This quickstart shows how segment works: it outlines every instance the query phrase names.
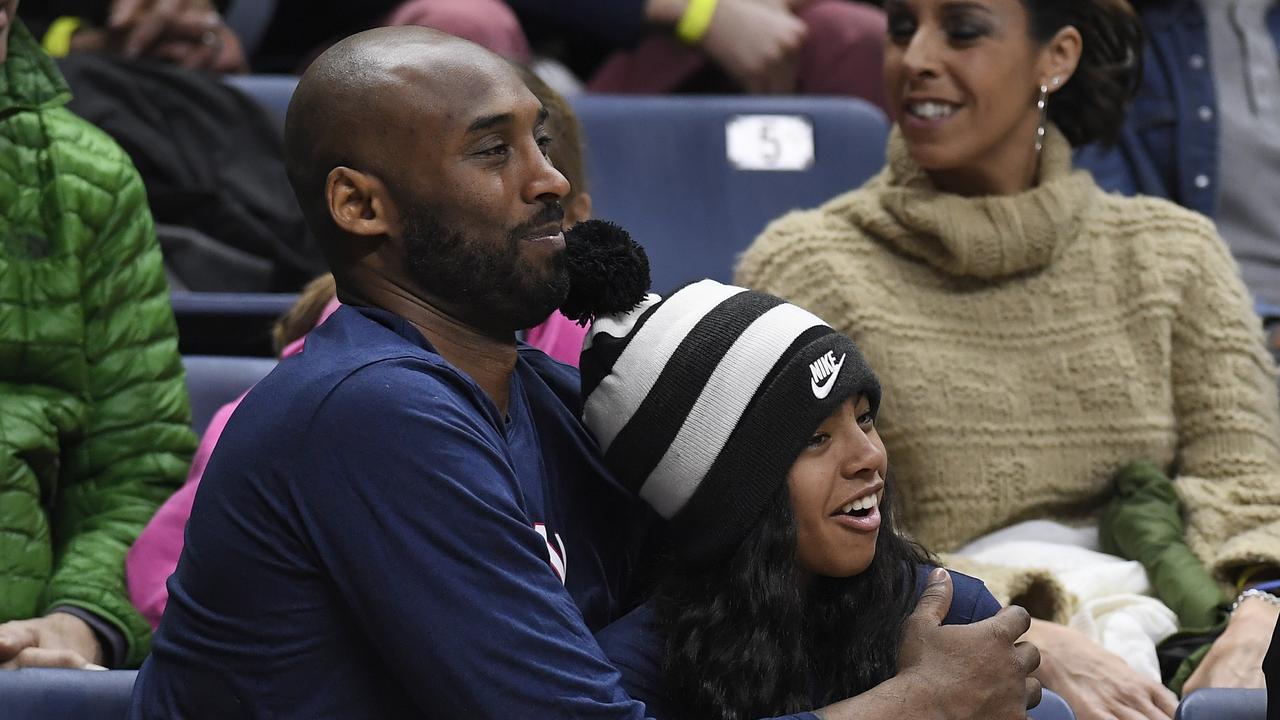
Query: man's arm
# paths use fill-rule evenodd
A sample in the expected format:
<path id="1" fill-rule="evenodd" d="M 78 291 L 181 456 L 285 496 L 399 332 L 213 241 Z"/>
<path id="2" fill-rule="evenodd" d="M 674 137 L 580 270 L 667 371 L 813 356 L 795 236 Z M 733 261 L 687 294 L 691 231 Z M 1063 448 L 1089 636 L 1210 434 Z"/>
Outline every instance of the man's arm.
<path id="1" fill-rule="evenodd" d="M 310 429 L 305 443 L 319 454 L 309 465 L 320 469 L 294 493 L 314 550 L 357 620 L 399 682 L 423 710 L 442 717 L 643 718 L 645 709 L 622 691 L 617 672 L 605 658 L 582 619 L 579 610 L 548 562 L 546 543 L 525 511 L 524 498 L 499 430 L 476 409 L 480 391 L 459 376 L 413 361 L 413 365 L 381 366 L 354 374 L 333 392 Z"/>
<path id="2" fill-rule="evenodd" d="M 1029 675 L 1039 665 L 1039 653 L 1033 644 L 1015 642 L 1030 626 L 1030 617 L 1022 607 L 1005 608 L 992 618 L 968 625 L 941 625 L 951 604 L 953 588 L 949 574 L 936 569 L 904 629 L 898 675 L 865 693 L 819 710 L 816 714 L 823 720 L 866 720 L 870 718 L 897 717 L 918 720 L 1023 720 L 1026 709 L 1039 703 L 1041 691 L 1040 683 Z"/>

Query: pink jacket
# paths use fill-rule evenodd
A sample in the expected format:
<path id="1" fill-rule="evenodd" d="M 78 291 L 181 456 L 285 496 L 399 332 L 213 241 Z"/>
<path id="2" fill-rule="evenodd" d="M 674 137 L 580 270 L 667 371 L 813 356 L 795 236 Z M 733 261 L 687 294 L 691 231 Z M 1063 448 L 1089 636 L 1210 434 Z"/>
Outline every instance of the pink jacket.
<path id="1" fill-rule="evenodd" d="M 243 394 L 235 400 L 219 409 L 212 418 L 197 449 L 185 484 L 165 502 L 144 529 L 126 556 L 125 572 L 130 599 L 154 629 L 158 626 L 168 600 L 167 579 L 175 570 L 183 546 L 185 528 L 204 469 L 222 431 L 243 398 Z M 527 341 L 561 362 L 577 366 L 586 329 L 556 312 L 544 323 L 528 331 Z M 288 357 L 304 351 L 305 335 L 284 348 L 280 357 Z M 324 308 L 317 326 L 322 323 L 340 306 L 335 298 Z"/>

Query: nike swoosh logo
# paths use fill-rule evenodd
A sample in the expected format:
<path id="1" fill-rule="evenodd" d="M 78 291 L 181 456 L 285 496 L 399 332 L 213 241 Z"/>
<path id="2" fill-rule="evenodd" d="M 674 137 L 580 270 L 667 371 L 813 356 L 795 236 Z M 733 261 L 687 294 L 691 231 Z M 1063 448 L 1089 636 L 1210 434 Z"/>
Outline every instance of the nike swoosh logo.
<path id="1" fill-rule="evenodd" d="M 847 354 L 842 354 L 840 360 L 834 364 L 832 372 L 820 383 L 815 380 L 811 379 L 811 389 L 816 399 L 822 400 L 828 397 L 834 385 L 835 380 L 838 376 L 846 359 Z"/>

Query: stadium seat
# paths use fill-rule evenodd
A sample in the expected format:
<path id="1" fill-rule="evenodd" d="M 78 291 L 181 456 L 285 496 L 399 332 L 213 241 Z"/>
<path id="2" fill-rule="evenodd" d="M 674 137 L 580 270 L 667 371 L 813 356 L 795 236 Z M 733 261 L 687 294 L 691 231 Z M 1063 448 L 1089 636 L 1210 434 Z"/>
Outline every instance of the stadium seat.
<path id="1" fill-rule="evenodd" d="M 1207 688 L 1191 693 L 1181 701 L 1174 720 L 1268 720 L 1267 691 L 1263 689 L 1250 690 L 1211 688 Z"/>
<path id="2" fill-rule="evenodd" d="M 178 327 L 180 352 L 185 355 L 215 354 L 274 357 L 270 333 L 274 321 L 292 306 L 297 299 L 295 294 L 269 294 L 196 292 L 176 291 L 171 293 L 171 302 Z"/>
<path id="3" fill-rule="evenodd" d="M 274 16 L 277 4 L 277 0 L 232 0 L 224 16 L 225 23 L 236 33 L 246 56 L 252 56 L 257 50 Z"/>
<path id="4" fill-rule="evenodd" d="M 1027 713 L 1029 720 L 1075 720 L 1075 715 L 1062 697 L 1047 689 L 1043 691 L 1041 703 Z"/>
<path id="5" fill-rule="evenodd" d="M 812 207 L 871 178 L 883 165 L 889 124 L 877 108 L 856 99 L 808 97 L 623 96 L 581 95 L 570 99 L 583 124 L 587 147 L 587 164 L 596 216 L 618 222 L 648 249 L 656 292 L 667 292 L 690 280 L 706 277 L 728 281 L 736 258 L 769 222 L 791 209 Z M 282 120 L 297 78 L 285 76 L 243 76 L 226 78 Z"/>
<path id="6" fill-rule="evenodd" d="M 692 96 L 630 97 L 583 95 L 572 99 L 586 135 L 590 188 L 597 216 L 616 221 L 646 247 L 651 260 L 655 291 L 665 293 L 689 281 L 704 277 L 730 281 L 736 258 L 770 221 L 792 209 L 813 207 L 840 193 L 858 186 L 882 168 L 889 125 L 880 110 L 855 99 L 806 97 L 728 97 Z"/>
<path id="7" fill-rule="evenodd" d="M 275 121 L 278 127 L 282 129 L 289 102 L 298 81 L 298 77 L 290 75 L 257 74 L 225 75 L 223 81 L 240 90 L 257 101 Z"/>
<path id="8" fill-rule="evenodd" d="M 213 415 L 222 405 L 232 401 L 269 373 L 276 363 L 274 359 L 254 357 L 210 356 L 183 356 L 183 362 L 186 372 L 186 380 L 191 402 L 192 426 L 197 435 L 202 435 Z"/>
<path id="9" fill-rule="evenodd" d="M 0 720 L 123 720 L 126 716 L 137 671 L 100 671 L 49 669 L 23 669 L 14 671 L 0 671 Z"/>

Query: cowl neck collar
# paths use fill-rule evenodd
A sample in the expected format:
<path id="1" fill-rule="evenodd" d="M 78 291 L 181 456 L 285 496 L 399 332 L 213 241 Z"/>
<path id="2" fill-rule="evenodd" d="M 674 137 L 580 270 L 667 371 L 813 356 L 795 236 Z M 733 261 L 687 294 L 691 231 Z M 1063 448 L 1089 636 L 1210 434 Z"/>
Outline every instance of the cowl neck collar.
<path id="1" fill-rule="evenodd" d="M 1060 247 L 1078 236 L 1083 216 L 1099 193 L 1088 173 L 1073 170 L 1070 144 L 1056 128 L 1049 127 L 1041 158 L 1040 176 L 1035 187 L 1015 195 L 968 197 L 939 191 L 921 168 L 910 157 L 900 131 L 895 127 L 888 141 L 888 165 L 868 188 L 878 192 L 852 194 L 869 200 L 869 206 L 858 200 L 853 211 L 861 228 L 879 240 L 952 276 L 996 279 L 1039 270 L 1050 262 Z"/>

